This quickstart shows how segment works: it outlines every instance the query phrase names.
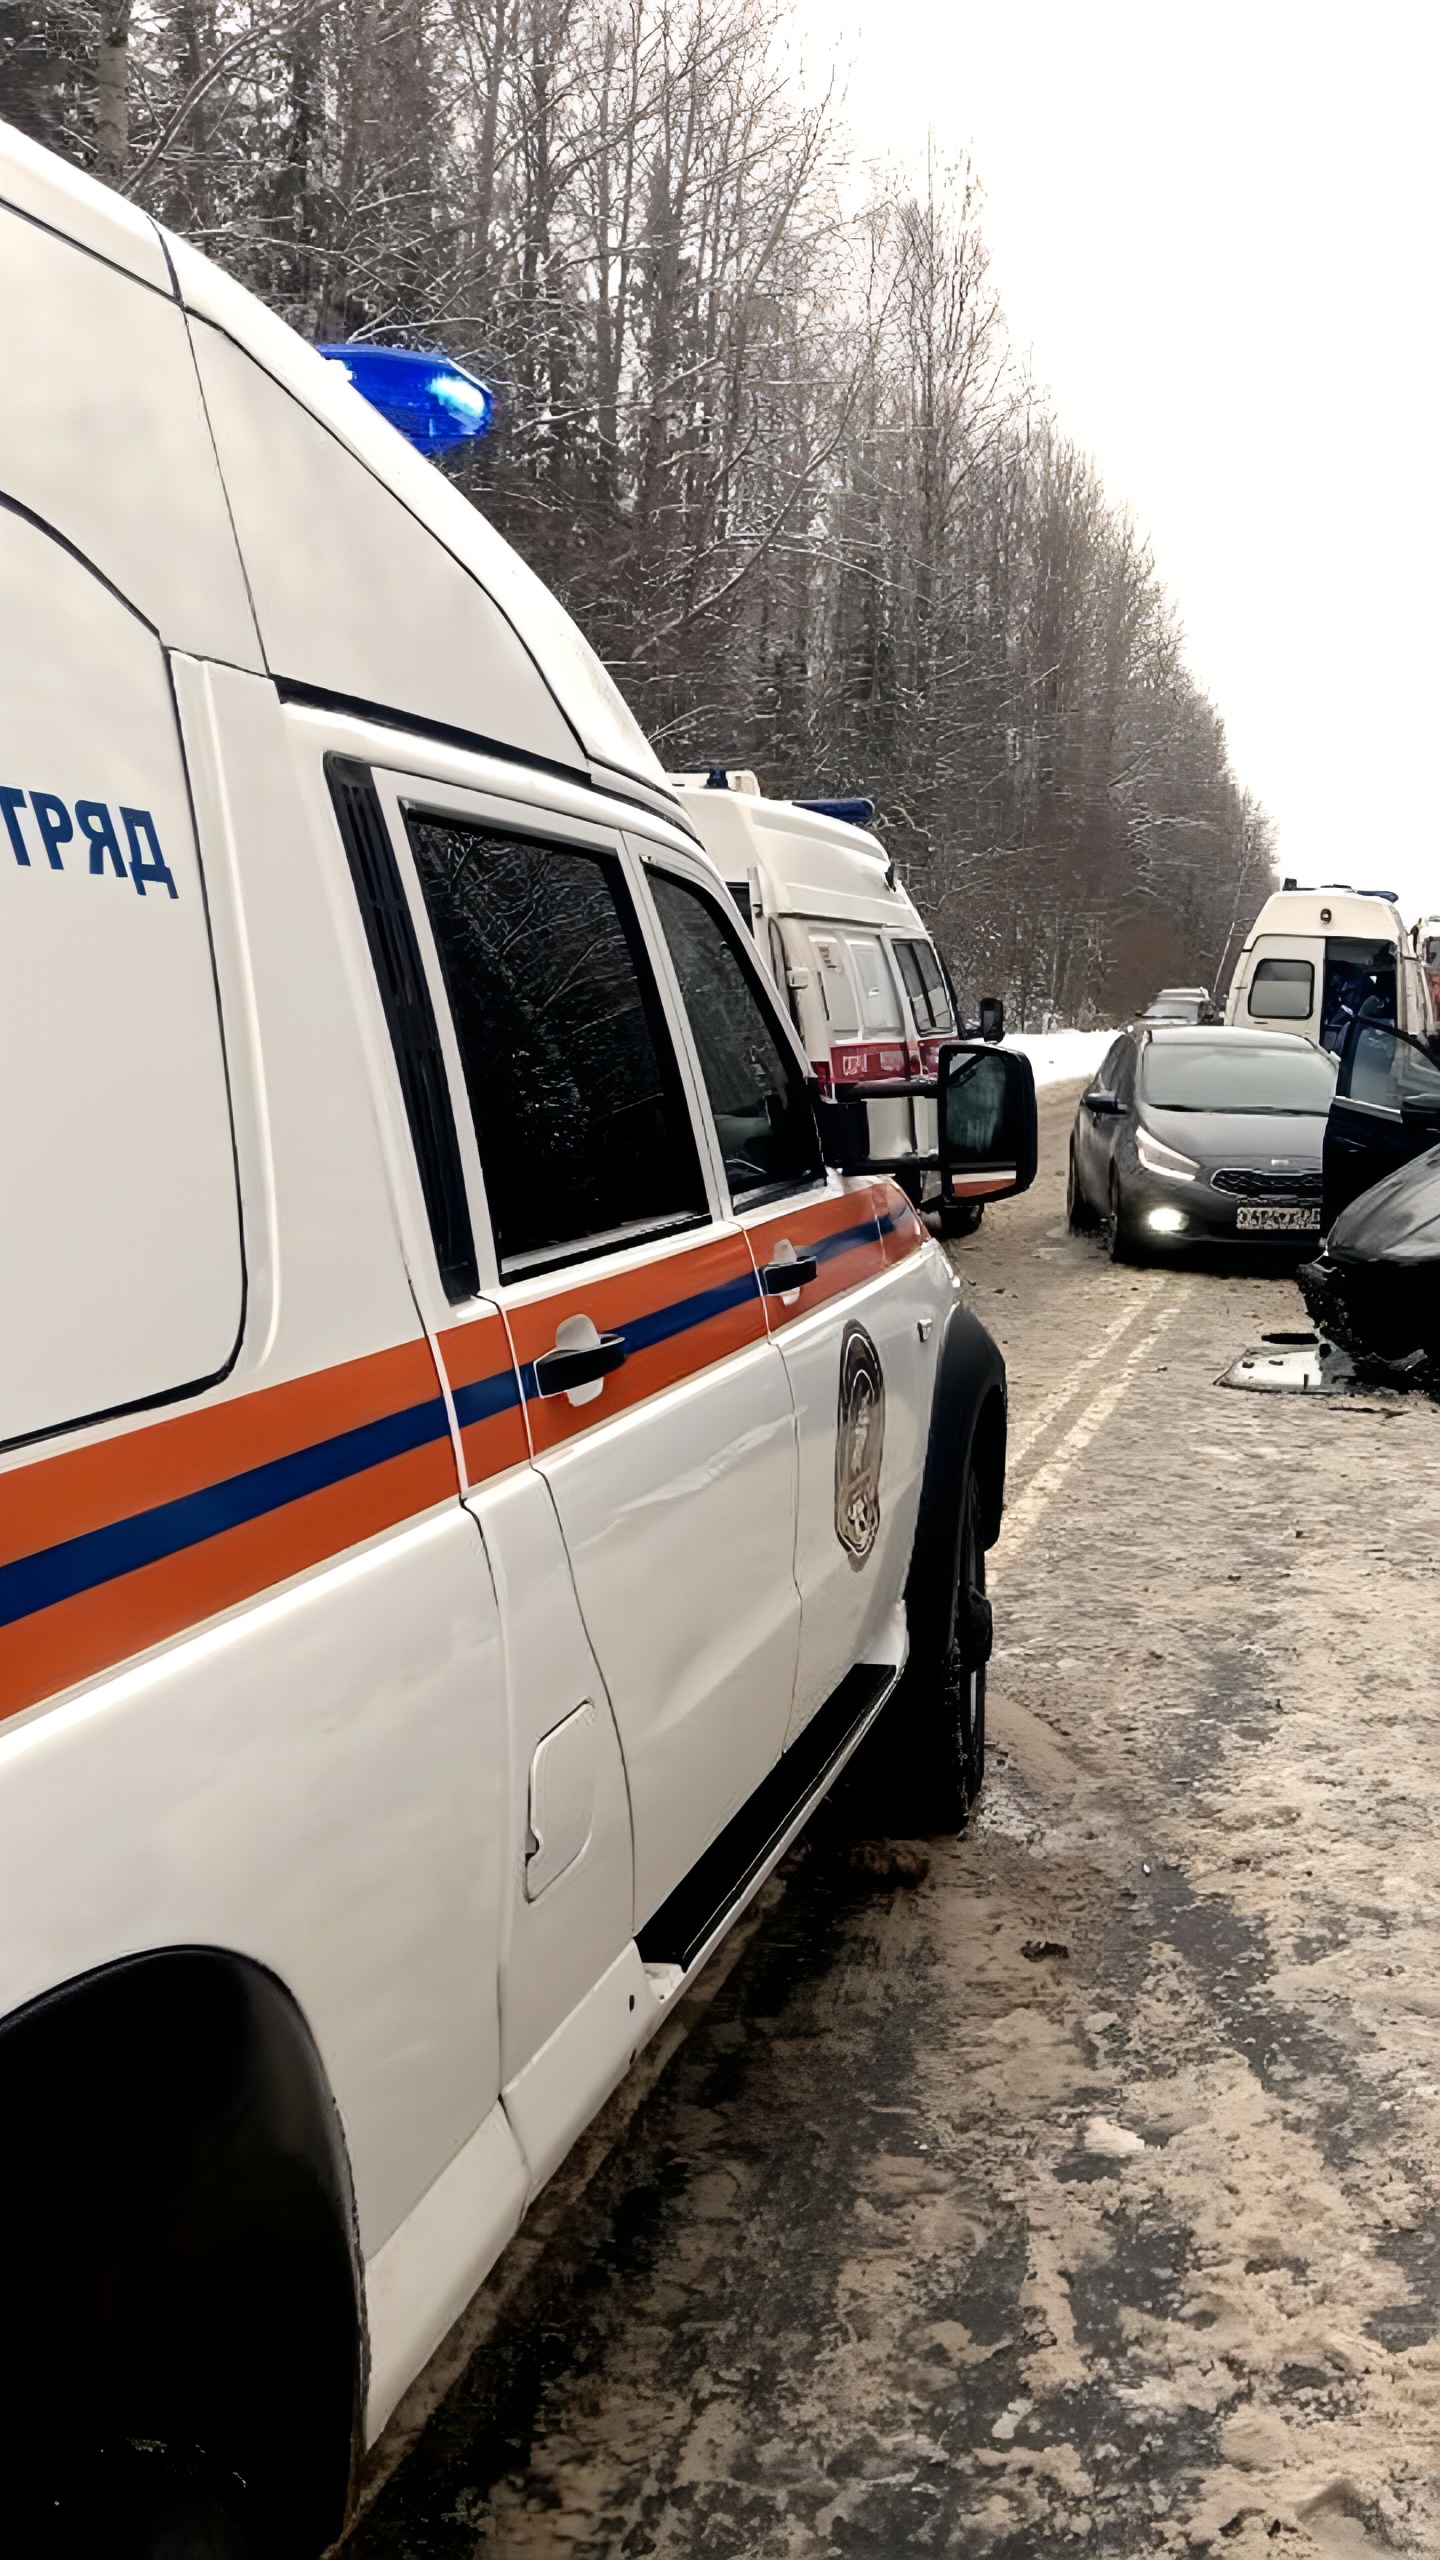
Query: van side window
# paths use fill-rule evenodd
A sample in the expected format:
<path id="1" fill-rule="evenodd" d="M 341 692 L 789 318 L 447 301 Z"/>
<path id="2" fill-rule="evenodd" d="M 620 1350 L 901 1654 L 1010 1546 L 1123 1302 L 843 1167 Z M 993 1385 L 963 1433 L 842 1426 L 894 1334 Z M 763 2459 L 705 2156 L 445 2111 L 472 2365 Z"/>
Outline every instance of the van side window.
<path id="1" fill-rule="evenodd" d="M 841 936 L 811 932 L 809 939 L 817 970 L 817 978 L 826 1019 L 833 1031 L 842 1035 L 855 1033 L 858 1029 L 858 1015 Z"/>
<path id="2" fill-rule="evenodd" d="M 898 1032 L 902 1026 L 896 990 L 882 947 L 878 941 L 870 938 L 847 937 L 852 966 L 859 986 L 864 1028 L 873 1030 Z"/>
<path id="3" fill-rule="evenodd" d="M 505 1277 L 706 1217 L 702 1174 L 683 1089 L 619 861 L 608 854 L 507 836 L 466 820 L 408 811 L 407 829 L 451 1007 L 501 1268 Z"/>
<path id="4" fill-rule="evenodd" d="M 802 1073 L 777 1034 L 728 923 L 703 892 L 662 871 L 651 870 L 650 885 L 685 1004 L 717 1130 L 732 1198 L 739 1200 L 758 1191 L 807 1183 L 823 1175 L 815 1124 Z"/>
<path id="5" fill-rule="evenodd" d="M 1252 1016 L 1277 1020 L 1305 1020 L 1313 1009 L 1314 970 L 1311 962 L 1296 958 L 1267 958 L 1259 961 L 1255 968 L 1248 997 L 1248 1010 Z"/>
<path id="6" fill-rule="evenodd" d="M 204 889 L 166 659 L 154 632 L 62 544 L 10 511 L 0 513 L 0 1046 L 0 1439 L 18 1439 L 199 1388 L 223 1374 L 234 1357 L 244 1316 L 244 1276 L 234 1143 Z"/>
<path id="7" fill-rule="evenodd" d="M 954 1015 L 937 956 L 929 942 L 897 939 L 892 946 L 913 1011 L 917 1028 L 922 1033 L 953 1033 L 955 1025 Z"/>

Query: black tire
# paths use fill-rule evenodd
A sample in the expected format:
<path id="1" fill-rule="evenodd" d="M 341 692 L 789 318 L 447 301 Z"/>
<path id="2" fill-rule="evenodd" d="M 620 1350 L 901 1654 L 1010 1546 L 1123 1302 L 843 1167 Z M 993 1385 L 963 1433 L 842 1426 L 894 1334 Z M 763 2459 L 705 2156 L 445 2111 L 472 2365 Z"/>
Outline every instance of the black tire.
<path id="1" fill-rule="evenodd" d="M 1069 1145 L 1068 1160 L 1066 1209 L 1068 1229 L 1073 1233 L 1092 1233 L 1099 1222 L 1096 1214 L 1080 1184 L 1073 1135 Z"/>
<path id="2" fill-rule="evenodd" d="M 249 2503 L 243 2482 L 199 2453 L 147 2441 L 115 2444 L 90 2456 L 71 2454 L 54 2486 L 56 2495 L 44 2499 L 15 2548 L 15 2560 L 93 2560 L 102 2551 L 108 2560 L 264 2560 L 264 2543 L 247 2514 Z"/>
<path id="3" fill-rule="evenodd" d="M 1129 1264 L 1139 1258 L 1133 1235 L 1125 1219 L 1122 1194 L 1118 1175 L 1112 1167 L 1109 1184 L 1108 1211 L 1105 1223 L 1105 1241 L 1109 1259 L 1115 1264 Z"/>
<path id="4" fill-rule="evenodd" d="M 980 1492 L 973 1473 L 968 1473 L 962 1490 L 948 1608 L 937 1611 L 930 1637 L 914 1639 L 903 1680 L 880 1731 L 891 1738 L 892 1805 L 891 1832 L 907 1837 L 959 1833 L 979 1794 L 984 1774 L 986 1676 L 992 1636 L 991 1610 L 985 1594 L 985 1550 L 982 1542 Z"/>
<path id="5" fill-rule="evenodd" d="M 942 1200 L 938 1207 L 938 1232 L 943 1239 L 959 1239 L 975 1233 L 980 1227 L 984 1213 L 984 1201 Z"/>

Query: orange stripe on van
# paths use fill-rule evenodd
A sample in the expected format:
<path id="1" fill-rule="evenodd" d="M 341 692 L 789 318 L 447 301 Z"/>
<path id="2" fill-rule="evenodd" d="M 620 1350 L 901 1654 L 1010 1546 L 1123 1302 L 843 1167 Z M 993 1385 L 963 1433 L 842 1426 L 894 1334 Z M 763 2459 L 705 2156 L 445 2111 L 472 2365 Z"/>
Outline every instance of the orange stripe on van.
<path id="1" fill-rule="evenodd" d="M 244 1601 L 453 1495 L 456 1482 L 448 1451 L 438 1443 L 403 1454 L 343 1484 L 330 1487 L 19 1620 L 0 1632 L 0 1712 L 10 1714 Z"/>
<path id="2" fill-rule="evenodd" d="M 530 1449 L 523 1413 L 523 1398 L 507 1332 L 498 1309 L 486 1309 L 467 1322 L 447 1329 L 439 1337 L 441 1355 L 459 1426 L 467 1486 L 472 1488 L 517 1464 L 529 1463 Z"/>
<path id="3" fill-rule="evenodd" d="M 533 1449 L 538 1456 L 765 1337 L 765 1315 L 744 1237 L 734 1232 L 608 1275 L 566 1272 L 546 1294 L 506 1309 Z M 587 1314 L 600 1332 L 624 1333 L 631 1348 L 623 1366 L 603 1379 L 601 1395 L 574 1407 L 565 1395 L 540 1396 L 532 1363 L 555 1345 L 557 1326 L 566 1316 Z"/>
<path id="4" fill-rule="evenodd" d="M 929 1230 L 909 1199 L 892 1178 L 884 1177 L 875 1183 L 874 1194 L 881 1237 L 887 1263 L 892 1265 L 905 1260 L 922 1249 L 929 1240 Z"/>
<path id="5" fill-rule="evenodd" d="M 426 1399 L 437 1391 L 429 1344 L 419 1338 L 390 1349 L 166 1419 L 151 1420 L 79 1449 L 28 1458 L 0 1476 L 0 1565 L 175 1498 Z"/>
<path id="6" fill-rule="evenodd" d="M 765 1299 L 765 1310 L 772 1332 L 803 1319 L 829 1300 L 878 1277 L 887 1266 L 876 1206 L 876 1186 L 864 1181 L 846 1191 L 796 1203 L 778 1216 L 750 1223 L 745 1232 L 758 1270 L 773 1258 L 776 1246 L 786 1238 L 798 1253 L 815 1252 L 819 1266 L 816 1279 L 798 1291 L 794 1305 L 785 1305 L 777 1296 Z"/>
<path id="7" fill-rule="evenodd" d="M 215 1616 L 455 1495 L 455 1473 L 448 1445 L 437 1442 L 383 1463 L 344 1483 L 323 1488 L 280 1509 L 14 1622 L 0 1631 L 0 1716 L 8 1716 Z"/>

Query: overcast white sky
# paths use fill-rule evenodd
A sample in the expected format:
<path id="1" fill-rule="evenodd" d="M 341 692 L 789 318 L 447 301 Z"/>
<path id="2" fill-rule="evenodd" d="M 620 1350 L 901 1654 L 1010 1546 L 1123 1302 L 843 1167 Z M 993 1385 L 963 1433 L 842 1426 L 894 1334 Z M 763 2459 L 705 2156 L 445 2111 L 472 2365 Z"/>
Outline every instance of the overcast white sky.
<path id="1" fill-rule="evenodd" d="M 1435 711 L 1440 678 L 1440 506 L 1437 502 L 1437 89 L 1440 7 L 1390 0 L 1342 9 L 1322 0 L 852 0 L 797 0 L 797 28 L 811 85 L 833 53 L 857 150 L 923 167 L 928 129 L 939 156 L 970 150 L 985 191 L 984 225 L 1013 340 L 1052 391 L 1061 425 L 1095 454 L 1111 496 L 1133 506 L 1184 621 L 1191 665 L 1225 717 L 1236 770 L 1279 820 L 1281 867 L 1301 878 L 1399 889 L 1408 918 L 1440 907 Z"/>

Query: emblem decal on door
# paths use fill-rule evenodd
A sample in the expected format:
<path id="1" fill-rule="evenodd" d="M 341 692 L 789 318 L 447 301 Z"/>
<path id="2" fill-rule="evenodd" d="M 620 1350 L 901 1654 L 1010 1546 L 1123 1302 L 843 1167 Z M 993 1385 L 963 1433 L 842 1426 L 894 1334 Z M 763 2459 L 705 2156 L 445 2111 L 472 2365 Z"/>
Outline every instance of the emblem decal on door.
<path id="1" fill-rule="evenodd" d="M 880 1521 L 879 1483 L 883 1445 L 885 1397 L 882 1367 L 876 1345 L 862 1326 L 851 1321 L 845 1328 L 840 1350 L 835 1493 L 835 1531 L 854 1568 L 860 1570 L 873 1547 Z"/>

